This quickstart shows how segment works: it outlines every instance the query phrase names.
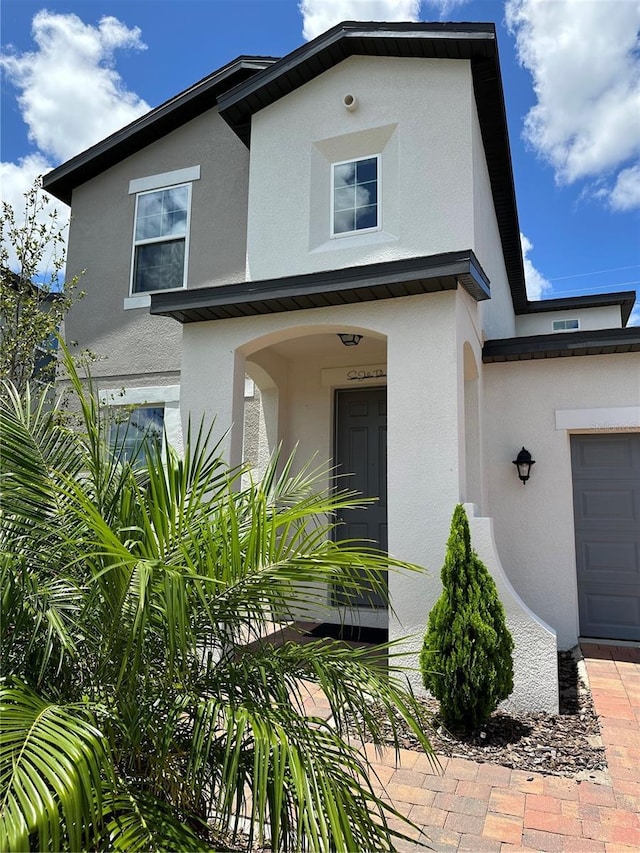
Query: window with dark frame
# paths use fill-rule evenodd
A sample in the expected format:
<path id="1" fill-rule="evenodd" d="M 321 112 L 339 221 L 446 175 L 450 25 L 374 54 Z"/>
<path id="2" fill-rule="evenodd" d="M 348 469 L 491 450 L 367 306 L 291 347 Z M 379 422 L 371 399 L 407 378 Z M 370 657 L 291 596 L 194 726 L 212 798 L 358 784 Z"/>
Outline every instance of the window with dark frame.
<path id="1" fill-rule="evenodd" d="M 136 198 L 132 287 L 133 294 L 162 290 L 183 288 L 185 281 L 186 244 L 190 199 L 190 184 L 139 193 Z"/>
<path id="2" fill-rule="evenodd" d="M 377 229 L 379 225 L 379 155 L 332 164 L 332 237 L 351 233 Z"/>
<path id="3" fill-rule="evenodd" d="M 109 445 L 112 453 L 117 457 L 120 462 L 126 462 L 136 465 L 145 465 L 145 448 L 160 447 L 163 439 L 164 421 L 164 406 L 141 406 L 129 411 L 127 415 L 115 413 L 109 428 Z"/>
<path id="4" fill-rule="evenodd" d="M 555 333 L 555 331 L 574 331 L 579 330 L 580 324 L 578 319 L 563 319 L 561 320 L 552 320 L 552 329 Z"/>

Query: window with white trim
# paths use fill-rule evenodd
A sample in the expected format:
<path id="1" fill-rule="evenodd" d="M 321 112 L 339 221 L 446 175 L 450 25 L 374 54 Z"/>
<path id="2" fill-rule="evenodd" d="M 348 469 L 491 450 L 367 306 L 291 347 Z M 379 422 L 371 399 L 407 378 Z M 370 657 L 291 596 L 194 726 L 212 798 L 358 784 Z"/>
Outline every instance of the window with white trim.
<path id="1" fill-rule="evenodd" d="M 100 404 L 108 409 L 108 442 L 113 452 L 119 454 L 123 461 L 135 459 L 144 465 L 144 445 L 154 443 L 161 444 L 163 455 L 166 449 L 164 438 L 166 434 L 166 445 L 174 449 L 178 454 L 182 454 L 182 430 L 180 412 L 180 385 L 165 385 L 163 386 L 146 386 L 123 388 L 100 389 Z"/>
<path id="2" fill-rule="evenodd" d="M 109 426 L 109 443 L 111 451 L 121 463 L 127 462 L 136 466 L 145 465 L 145 448 L 151 452 L 153 448 L 162 449 L 164 422 L 164 406 L 141 406 L 130 410 L 127 414 L 123 413 L 114 414 Z"/>
<path id="3" fill-rule="evenodd" d="M 380 209 L 379 205 L 380 185 L 380 155 L 375 155 L 332 164 L 331 199 L 331 236 L 335 237 L 361 232 L 380 229 Z"/>
<path id="4" fill-rule="evenodd" d="M 136 294 L 162 290 L 183 288 L 186 284 L 187 240 L 189 225 L 191 194 L 191 183 L 142 192 L 136 195 L 131 293 Z"/>
<path id="5" fill-rule="evenodd" d="M 554 332 L 559 331 L 572 331 L 579 330 L 580 326 L 580 322 L 579 319 L 564 319 L 560 320 L 552 320 L 552 329 Z"/>

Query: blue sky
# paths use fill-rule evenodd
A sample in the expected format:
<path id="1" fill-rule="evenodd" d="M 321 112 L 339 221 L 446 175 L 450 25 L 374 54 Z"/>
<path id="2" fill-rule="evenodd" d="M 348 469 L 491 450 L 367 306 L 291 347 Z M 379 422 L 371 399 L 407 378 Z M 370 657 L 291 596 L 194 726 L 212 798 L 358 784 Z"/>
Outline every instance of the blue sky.
<path id="1" fill-rule="evenodd" d="M 526 268 L 532 298 L 640 289 L 640 54 L 638 47 L 640 4 L 635 0 L 434 0 L 302 0 L 158 0 L 2 0 L 2 198 L 16 204 L 36 173 L 48 170 L 239 55 L 282 56 L 341 19 L 494 21 L 497 28 L 521 231 L 527 237 Z M 640 311 L 636 310 L 633 321 L 640 324 Z"/>

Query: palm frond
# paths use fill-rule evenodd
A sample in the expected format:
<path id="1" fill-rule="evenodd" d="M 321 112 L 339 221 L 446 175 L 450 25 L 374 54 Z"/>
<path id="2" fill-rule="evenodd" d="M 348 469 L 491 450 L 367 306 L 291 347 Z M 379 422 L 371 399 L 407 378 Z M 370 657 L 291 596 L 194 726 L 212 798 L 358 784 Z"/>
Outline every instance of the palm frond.
<path id="1" fill-rule="evenodd" d="M 0 802 L 0 849 L 11 851 L 29 851 L 29 835 L 37 836 L 39 850 L 60 850 L 65 846 L 72 850 L 79 850 L 91 843 L 95 828 L 99 825 L 100 803 L 96 803 L 94 792 L 99 791 L 109 768 L 104 739 L 87 708 L 76 705 L 62 706 L 45 701 L 21 682 L 14 680 L 0 686 L 0 716 L 2 720 L 2 731 L 0 735 L 0 789 L 3 793 Z"/>
<path id="2" fill-rule="evenodd" d="M 28 386 L 25 397 L 20 397 L 10 383 L 5 383 L 4 393 L 0 395 L 0 489 L 2 496 L 2 510 L 5 525 L 11 521 L 21 525 L 14 534 L 46 536 L 50 531 L 48 527 L 57 516 L 61 516 L 60 498 L 52 472 L 62 468 L 74 477 L 78 474 L 83 464 L 82 454 L 73 433 L 61 423 L 56 406 L 50 407 L 47 391 L 32 399 Z"/>
<path id="3" fill-rule="evenodd" d="M 259 844 L 267 842 L 276 850 L 393 850 L 388 820 L 391 816 L 405 822 L 408 830 L 414 826 L 374 790 L 366 756 L 323 720 L 303 717 L 285 705 L 271 705 L 246 698 L 230 705 L 213 698 L 199 706 L 194 726 L 195 760 L 189 769 L 192 776 L 202 778 L 209 769 L 208 788 L 212 793 L 213 824 L 219 834 L 246 832 L 252 841 L 255 832 Z"/>
<path id="4" fill-rule="evenodd" d="M 21 554 L 0 553 L 0 649 L 2 653 L 3 675 L 23 678 L 33 685 L 44 682 L 46 670 L 52 665 L 51 675 L 59 675 L 66 657 L 69 661 L 75 656 L 78 641 L 82 640 L 82 631 L 77 624 L 83 601 L 83 591 L 73 579 L 36 571 Z"/>
<path id="5" fill-rule="evenodd" d="M 102 811 L 111 816 L 106 826 L 102 842 L 107 849 L 124 853 L 148 853 L 148 851 L 190 851 L 190 853 L 213 853 L 212 847 L 201 838 L 208 835 L 209 829 L 205 821 L 193 815 L 188 816 L 190 823 L 180 818 L 175 807 L 143 790 L 137 790 L 131 786 L 110 797 L 106 796 Z"/>
<path id="6" fill-rule="evenodd" d="M 273 621 L 328 608 L 333 586 L 357 597 L 366 591 L 387 601 L 386 572 L 421 570 L 361 543 L 337 541 L 336 519 L 342 510 L 367 502 L 351 490 L 338 488 L 331 467 L 275 456 L 262 482 L 246 482 L 245 469 L 227 467 L 211 426 L 187 431 L 184 459 L 168 448 L 145 448 L 145 465 L 137 467 L 115 458 L 107 442 L 107 418 L 91 380 L 81 379 L 63 347 L 69 385 L 77 400 L 78 423 L 73 431 L 39 402 L 8 393 L 0 400 L 0 426 L 8 438 L 0 448 L 3 505 L 0 511 L 0 641 L 13 681 L 3 684 L 3 732 L 0 741 L 0 846 L 21 851 L 36 841 L 42 849 L 207 849 L 207 843 L 223 844 L 225 832 L 253 834 L 280 850 L 392 849 L 391 817 L 399 817 L 373 788 L 364 740 L 381 744 L 385 735 L 374 702 L 391 723 L 392 738 L 399 744 L 396 715 L 405 718 L 427 751 L 426 723 L 404 679 L 385 665 L 397 655 L 393 643 L 372 654 L 324 641 L 275 648 L 264 641 Z M 324 690 L 333 714 L 333 725 L 305 716 L 302 681 L 311 680 Z M 204 821 L 211 814 L 216 820 L 213 837 Z M 100 708 L 100 727 L 88 709 Z"/>

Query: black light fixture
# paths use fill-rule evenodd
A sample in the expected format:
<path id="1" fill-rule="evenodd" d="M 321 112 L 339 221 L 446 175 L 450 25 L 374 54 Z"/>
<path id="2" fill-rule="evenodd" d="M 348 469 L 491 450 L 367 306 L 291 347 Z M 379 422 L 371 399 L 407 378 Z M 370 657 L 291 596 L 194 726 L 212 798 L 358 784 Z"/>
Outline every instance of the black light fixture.
<path id="1" fill-rule="evenodd" d="M 516 459 L 511 463 L 516 465 L 519 478 L 524 485 L 529 478 L 532 465 L 535 464 L 535 460 L 533 460 L 530 452 L 523 446 Z"/>
<path id="2" fill-rule="evenodd" d="M 338 333 L 338 336 L 343 344 L 343 345 L 348 346 L 357 346 L 362 338 L 363 336 L 358 334 L 346 333 Z"/>

